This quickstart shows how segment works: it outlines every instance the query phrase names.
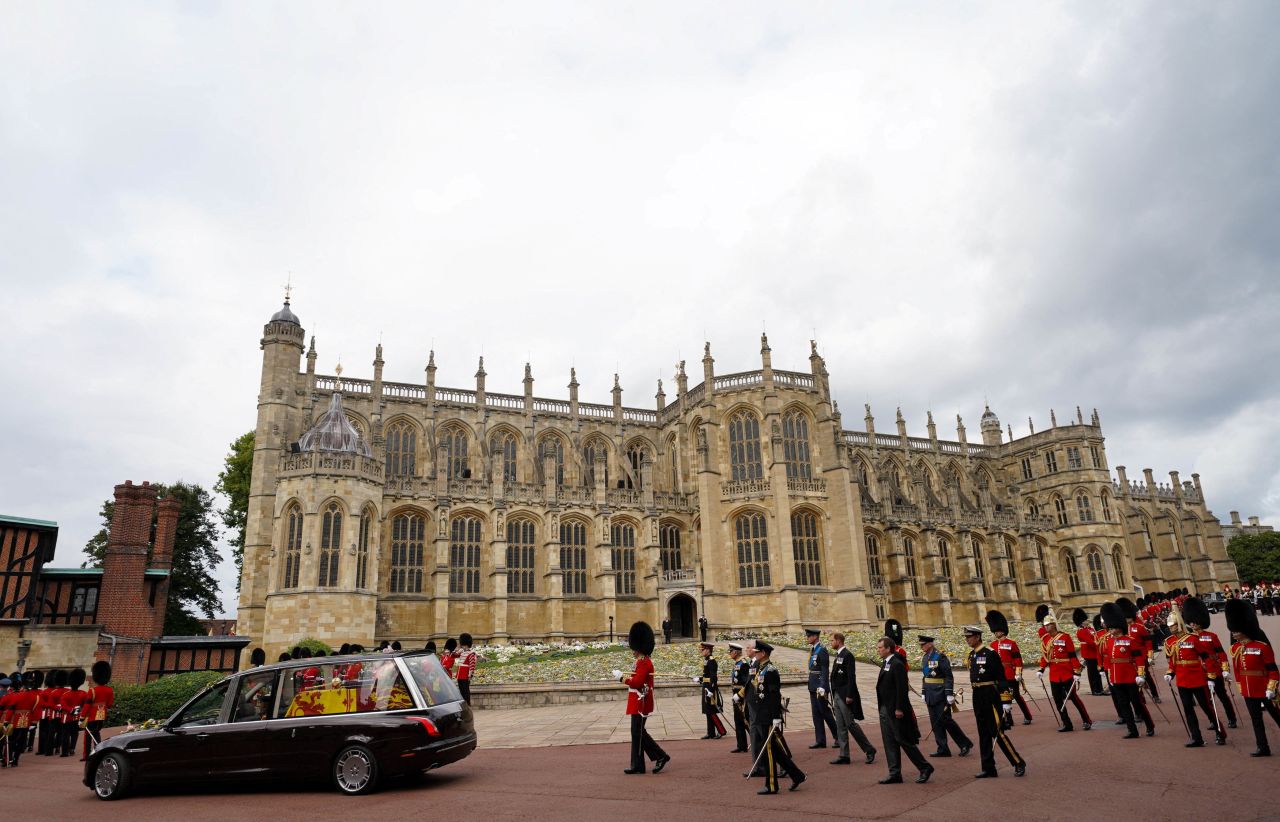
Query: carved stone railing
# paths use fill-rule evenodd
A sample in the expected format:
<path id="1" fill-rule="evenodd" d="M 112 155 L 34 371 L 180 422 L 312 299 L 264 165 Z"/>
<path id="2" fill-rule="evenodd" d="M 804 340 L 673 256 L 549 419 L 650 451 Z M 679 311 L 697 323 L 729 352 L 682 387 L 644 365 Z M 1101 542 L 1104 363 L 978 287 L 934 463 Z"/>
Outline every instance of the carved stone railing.
<path id="1" fill-rule="evenodd" d="M 827 484 L 825 479 L 819 478 L 788 478 L 787 483 L 788 492 L 791 494 L 827 496 Z"/>
<path id="2" fill-rule="evenodd" d="M 660 587 L 692 587 L 696 585 L 697 579 L 697 573 L 695 569 L 674 569 L 663 571 L 660 578 Z"/>
<path id="3" fill-rule="evenodd" d="M 383 476 L 383 466 L 378 460 L 349 453 L 315 452 L 288 453 L 281 459 L 280 474 L 281 478 L 304 475 L 319 474 L 354 476 L 374 481 L 381 481 Z"/>
<path id="4" fill-rule="evenodd" d="M 339 391 L 344 394 L 356 395 L 361 394 L 370 394 L 372 390 L 372 383 L 367 380 L 361 380 L 349 378 L 340 378 L 332 376 L 317 376 L 315 386 L 317 390 Z"/>
<path id="5" fill-rule="evenodd" d="M 425 399 L 426 395 L 426 391 L 425 386 L 401 383 L 383 382 L 383 396 L 388 398 L 401 399 Z"/>
<path id="6" fill-rule="evenodd" d="M 654 505 L 659 510 L 692 510 L 696 504 L 696 494 L 664 491 L 654 491 Z"/>
<path id="7" fill-rule="evenodd" d="M 622 412 L 624 420 L 649 424 L 656 424 L 658 420 L 657 412 L 652 410 L 623 407 Z"/>
<path id="8" fill-rule="evenodd" d="M 569 402 L 564 400 L 544 399 L 535 398 L 533 401 L 533 408 L 535 412 L 559 414 L 567 415 L 571 414 L 571 406 Z"/>
<path id="9" fill-rule="evenodd" d="M 714 376 L 714 387 L 717 392 L 744 389 L 763 385 L 763 371 L 752 371 L 723 375 Z"/>
<path id="10" fill-rule="evenodd" d="M 464 480 L 452 480 L 447 483 L 448 493 L 451 498 L 483 501 L 491 498 L 491 484 L 485 479 L 466 479 Z"/>
<path id="11" fill-rule="evenodd" d="M 475 405 L 477 400 L 475 390 L 470 390 L 435 387 L 435 401 L 439 403 L 461 405 Z"/>
<path id="12" fill-rule="evenodd" d="M 593 505 L 595 500 L 595 488 L 577 485 L 562 485 L 557 487 L 556 497 L 559 503 L 571 505 Z"/>
<path id="13" fill-rule="evenodd" d="M 520 396 L 486 392 L 485 399 L 486 405 L 491 407 L 523 410 L 524 406 L 524 397 Z"/>
<path id="14" fill-rule="evenodd" d="M 686 395 L 686 405 L 689 406 L 696 404 L 702 401 L 706 392 L 706 386 L 704 382 L 689 390 Z"/>
<path id="15" fill-rule="evenodd" d="M 589 403 L 579 403 L 579 414 L 584 417 L 603 418 L 612 418 L 614 414 L 613 406 L 609 406 Z"/>
<path id="16" fill-rule="evenodd" d="M 502 498 L 508 502 L 525 503 L 541 503 L 544 499 L 544 489 L 541 485 L 532 483 L 506 483 L 503 487 Z"/>
<path id="17" fill-rule="evenodd" d="M 774 381 L 775 385 L 782 387 L 806 390 L 810 390 L 815 388 L 813 375 L 796 372 L 774 370 Z"/>
<path id="18" fill-rule="evenodd" d="M 725 482 L 721 484 L 722 499 L 731 499 L 757 497 L 763 497 L 771 492 L 771 484 L 768 478 L 761 479 Z"/>
<path id="19" fill-rule="evenodd" d="M 618 508 L 616 507 L 637 508 L 642 507 L 643 494 L 640 490 L 622 489 L 611 489 L 606 491 L 606 503 L 611 507 Z"/>

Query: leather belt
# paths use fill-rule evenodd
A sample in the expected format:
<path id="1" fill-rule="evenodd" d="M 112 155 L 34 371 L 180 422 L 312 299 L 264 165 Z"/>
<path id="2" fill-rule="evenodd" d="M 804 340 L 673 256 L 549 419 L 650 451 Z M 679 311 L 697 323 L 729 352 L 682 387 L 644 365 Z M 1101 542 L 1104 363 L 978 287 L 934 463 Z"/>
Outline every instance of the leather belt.
<path id="1" fill-rule="evenodd" d="M 927 677 L 923 679 L 924 684 L 945 684 L 945 678 L 933 678 Z"/>

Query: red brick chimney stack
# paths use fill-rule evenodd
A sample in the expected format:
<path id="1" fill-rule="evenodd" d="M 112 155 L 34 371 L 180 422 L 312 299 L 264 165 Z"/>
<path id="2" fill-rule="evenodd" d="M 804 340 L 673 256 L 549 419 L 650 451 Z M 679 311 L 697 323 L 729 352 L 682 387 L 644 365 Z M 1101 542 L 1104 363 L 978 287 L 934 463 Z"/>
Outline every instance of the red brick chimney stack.
<path id="1" fill-rule="evenodd" d="M 169 570 L 172 566 L 177 524 L 181 507 L 180 501 L 171 494 L 159 500 L 157 508 L 157 525 L 150 567 Z"/>
<path id="2" fill-rule="evenodd" d="M 102 586 L 99 593 L 98 612 L 105 633 L 146 642 L 158 634 L 152 608 L 145 593 L 144 581 L 150 546 L 151 524 L 155 507 L 156 489 L 147 482 L 137 485 L 128 481 L 115 487 L 115 505 L 103 567 Z M 120 682 L 139 682 L 145 680 L 145 653 L 139 654 L 142 645 L 130 643 L 117 651 L 113 664 Z"/>

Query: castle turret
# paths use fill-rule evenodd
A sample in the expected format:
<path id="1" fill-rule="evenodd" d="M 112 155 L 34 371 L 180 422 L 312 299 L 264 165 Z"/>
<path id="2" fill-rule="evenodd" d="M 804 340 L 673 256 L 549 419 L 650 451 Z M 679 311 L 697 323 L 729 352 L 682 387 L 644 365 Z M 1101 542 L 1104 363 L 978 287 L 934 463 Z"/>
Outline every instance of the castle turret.
<path id="1" fill-rule="evenodd" d="M 1001 424 L 996 414 L 990 409 L 989 405 L 984 405 L 984 412 L 980 421 L 980 427 L 982 435 L 983 443 L 988 446 L 999 446 L 1002 442 L 1002 435 Z"/>

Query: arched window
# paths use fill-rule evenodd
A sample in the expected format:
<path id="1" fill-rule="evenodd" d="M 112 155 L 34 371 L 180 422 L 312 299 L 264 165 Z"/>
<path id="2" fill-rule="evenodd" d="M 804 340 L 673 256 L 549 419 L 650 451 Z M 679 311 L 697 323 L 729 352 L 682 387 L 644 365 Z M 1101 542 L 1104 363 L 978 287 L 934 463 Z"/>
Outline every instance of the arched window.
<path id="1" fill-rule="evenodd" d="M 322 527 L 319 557 L 318 587 L 333 587 L 337 585 L 341 547 L 343 516 L 341 507 L 335 502 L 330 502 L 325 508 L 322 515 Z"/>
<path id="2" fill-rule="evenodd" d="M 767 524 L 764 515 L 758 512 L 747 512 L 736 517 L 734 522 L 739 582 L 739 587 L 743 589 L 767 587 L 771 586 L 767 534 Z"/>
<path id="3" fill-rule="evenodd" d="M 668 523 L 661 526 L 659 534 L 660 538 L 660 554 L 663 572 L 683 569 L 681 550 L 681 532 L 678 524 Z"/>
<path id="4" fill-rule="evenodd" d="M 635 542 L 636 532 L 634 526 L 628 523 L 614 523 L 611 529 L 611 558 L 616 581 L 614 590 L 618 596 L 634 596 L 636 592 L 636 557 Z"/>
<path id="5" fill-rule="evenodd" d="M 559 436 L 548 436 L 541 441 L 539 462 L 537 469 L 539 480 L 545 482 L 542 460 L 549 455 L 554 461 L 554 481 L 556 486 L 564 486 L 564 442 Z"/>
<path id="6" fill-rule="evenodd" d="M 1121 547 L 1118 545 L 1114 545 L 1111 553 L 1113 568 L 1116 584 L 1118 590 L 1123 590 L 1129 587 L 1128 580 L 1124 570 Z"/>
<path id="7" fill-rule="evenodd" d="M 1040 514 L 1039 506 L 1034 499 L 1029 499 L 1027 502 L 1026 511 L 1029 517 L 1034 518 L 1039 516 Z"/>
<path id="8" fill-rule="evenodd" d="M 1106 590 L 1106 585 L 1103 556 L 1100 548 L 1091 545 L 1086 551 L 1085 557 L 1089 580 L 1090 590 Z"/>
<path id="9" fill-rule="evenodd" d="M 466 430 L 458 426 L 449 426 L 444 429 L 441 435 L 441 441 L 444 445 L 446 450 L 446 462 L 445 469 L 449 480 L 462 479 L 469 475 L 468 446 L 469 439 Z"/>
<path id="10" fill-rule="evenodd" d="M 679 490 L 680 485 L 679 480 L 679 456 L 677 452 L 677 448 L 676 439 L 674 435 L 668 438 L 666 445 L 666 456 L 668 464 L 670 484 L 670 488 L 673 492 Z"/>
<path id="11" fill-rule="evenodd" d="M 368 567 L 370 530 L 373 526 L 373 519 L 374 515 L 372 509 L 367 507 L 361 512 L 357 545 L 356 568 L 356 579 L 355 584 L 356 588 L 368 588 L 368 577 L 367 573 Z"/>
<path id="12" fill-rule="evenodd" d="M 1151 529 L 1149 520 L 1145 516 L 1141 516 L 1144 546 L 1147 553 L 1154 553 L 1154 547 Z"/>
<path id="13" fill-rule="evenodd" d="M 1081 590 L 1081 581 L 1076 558 L 1072 552 L 1068 549 L 1063 551 L 1063 556 L 1068 578 L 1069 589 L 1071 593 L 1079 593 Z"/>
<path id="14" fill-rule="evenodd" d="M 642 468 L 647 456 L 647 450 L 642 443 L 634 443 L 627 449 L 627 457 L 630 473 L 625 479 L 626 487 L 630 489 L 639 489 L 643 488 Z"/>
<path id="15" fill-rule="evenodd" d="M 865 545 L 870 583 L 873 590 L 883 590 L 885 586 L 885 581 L 881 565 L 880 549 L 877 534 L 867 534 L 865 538 Z"/>
<path id="16" fill-rule="evenodd" d="M 587 592 L 586 586 L 587 532 L 586 524 L 578 520 L 562 520 L 560 528 L 560 563 L 563 573 L 563 591 L 566 596 L 585 596 Z"/>
<path id="17" fill-rule="evenodd" d="M 907 578 L 911 591 L 911 595 L 914 597 L 918 596 L 918 576 L 915 553 L 914 552 L 914 539 L 909 536 L 904 536 L 903 541 Z"/>
<path id="18" fill-rule="evenodd" d="M 507 564 L 507 593 L 512 594 L 534 594 L 535 554 L 535 523 L 529 518 L 510 518 L 507 523 L 507 544 L 506 548 Z"/>
<path id="19" fill-rule="evenodd" d="M 1054 497 L 1053 502 L 1058 526 L 1066 526 L 1068 523 L 1068 516 L 1066 506 L 1064 500 L 1060 497 Z"/>
<path id="20" fill-rule="evenodd" d="M 510 431 L 498 431 L 490 440 L 490 456 L 495 455 L 499 457 L 501 475 L 504 483 L 513 483 L 517 481 L 517 455 L 516 438 Z"/>
<path id="21" fill-rule="evenodd" d="M 1111 508 L 1109 495 L 1104 492 L 1100 496 L 1100 505 L 1102 517 L 1104 522 L 1111 522 L 1112 518 Z"/>
<path id="22" fill-rule="evenodd" d="M 951 571 L 951 566 L 950 543 L 945 537 L 938 537 L 937 544 L 939 554 L 941 571 L 943 576 L 950 580 L 952 576 Z"/>
<path id="23" fill-rule="evenodd" d="M 1076 502 L 1078 518 L 1083 523 L 1089 523 L 1094 521 L 1091 504 L 1088 496 L 1082 493 L 1076 496 Z"/>
<path id="24" fill-rule="evenodd" d="M 407 421 L 395 421 L 387 427 L 385 439 L 386 455 L 386 478 L 414 477 L 415 473 L 416 441 L 416 427 Z"/>
<path id="25" fill-rule="evenodd" d="M 284 516 L 285 528 L 285 535 L 283 557 L 282 589 L 298 588 L 301 560 L 301 554 L 303 523 L 303 514 L 300 507 L 295 504 L 289 507 Z"/>
<path id="26" fill-rule="evenodd" d="M 809 429 L 807 416 L 799 410 L 792 410 L 783 416 L 782 425 L 784 459 L 788 479 L 810 479 L 812 474 L 809 439 Z"/>
<path id="27" fill-rule="evenodd" d="M 596 461 L 599 456 L 604 455 L 604 484 L 607 489 L 609 482 L 609 473 L 607 455 L 607 449 L 601 440 L 597 438 L 587 442 L 583 449 L 583 484 L 588 487 L 594 487 L 596 482 Z"/>
<path id="28" fill-rule="evenodd" d="M 858 481 L 864 488 L 870 491 L 870 477 L 867 464 L 862 460 L 858 460 L 857 469 Z"/>
<path id="29" fill-rule="evenodd" d="M 986 577 L 986 566 L 982 542 L 975 536 L 971 535 L 971 548 L 973 556 L 974 568 L 974 577 L 981 585 L 981 589 L 984 594 L 987 592 Z"/>
<path id="30" fill-rule="evenodd" d="M 1032 568 L 1035 573 L 1035 579 L 1045 579 L 1045 558 L 1044 554 L 1045 544 L 1037 539 L 1031 539 L 1031 545 L 1030 552 L 1032 560 Z"/>
<path id="31" fill-rule="evenodd" d="M 398 515 L 392 518 L 390 561 L 390 573 L 388 589 L 391 593 L 421 593 L 422 589 L 425 530 L 425 518 L 418 514 L 409 513 Z"/>
<path id="32" fill-rule="evenodd" d="M 1007 577 L 1012 579 L 1017 580 L 1018 576 L 1017 554 L 1016 545 L 1013 539 L 1009 537 L 1003 538 L 1004 556 L 1007 566 Z"/>
<path id="33" fill-rule="evenodd" d="M 729 437 L 731 476 L 733 481 L 759 480 L 763 475 L 758 419 L 754 414 L 746 410 L 740 410 L 729 419 Z"/>
<path id="34" fill-rule="evenodd" d="M 822 574 L 820 544 L 821 538 L 817 517 L 808 511 L 800 511 L 792 515 L 791 524 L 793 547 L 793 555 L 797 584 L 801 586 L 822 586 Z"/>
<path id="35" fill-rule="evenodd" d="M 479 518 L 468 515 L 453 517 L 451 524 L 450 559 L 450 593 L 463 594 L 478 594 L 480 590 L 480 562 L 482 526 Z"/>

